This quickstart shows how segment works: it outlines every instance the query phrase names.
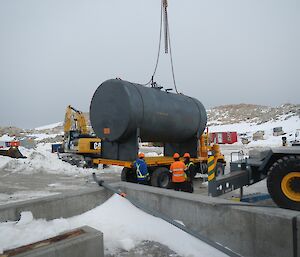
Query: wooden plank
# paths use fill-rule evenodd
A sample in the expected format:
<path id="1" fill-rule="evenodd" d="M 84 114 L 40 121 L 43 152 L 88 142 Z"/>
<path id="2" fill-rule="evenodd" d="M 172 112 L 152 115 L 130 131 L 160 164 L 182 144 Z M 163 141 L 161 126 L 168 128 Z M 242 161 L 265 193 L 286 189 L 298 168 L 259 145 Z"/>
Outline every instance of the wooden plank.
<path id="1" fill-rule="evenodd" d="M 84 233 L 85 233 L 85 231 L 81 229 L 77 229 L 57 236 L 40 241 L 30 244 L 13 249 L 5 251 L 0 256 L 1 257 L 8 257 L 17 255 L 28 251 L 46 246 L 59 241 L 76 237 Z"/>

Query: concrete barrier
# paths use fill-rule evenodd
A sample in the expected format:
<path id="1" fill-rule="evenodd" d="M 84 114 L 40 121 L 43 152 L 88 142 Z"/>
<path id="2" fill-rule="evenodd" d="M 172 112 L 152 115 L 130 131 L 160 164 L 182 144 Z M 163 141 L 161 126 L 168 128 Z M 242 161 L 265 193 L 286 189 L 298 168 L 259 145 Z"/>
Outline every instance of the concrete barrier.
<path id="1" fill-rule="evenodd" d="M 189 228 L 221 244 L 246 257 L 264 257 L 269 256 L 276 257 L 299 257 L 299 220 L 300 216 L 299 212 L 277 208 L 267 207 L 249 207 L 229 205 L 235 203 L 227 200 L 179 192 L 127 183 L 120 183 L 119 186 L 132 198 L 176 220 L 180 220 Z M 292 219 L 298 215 L 298 239 L 295 241 L 293 230 L 293 224 Z M 295 253 L 295 247 L 298 248 L 298 256 Z"/>
<path id="2" fill-rule="evenodd" d="M 103 234 L 99 231 L 87 226 L 84 226 L 73 231 L 62 234 L 53 238 L 48 239 L 26 246 L 21 247 L 11 250 L 4 252 L 0 257 L 10 256 L 21 257 L 43 257 L 47 256 L 56 257 L 80 257 L 84 256 L 95 257 L 104 257 Z"/>
<path id="3" fill-rule="evenodd" d="M 132 198 L 147 206 L 168 216 L 176 220 L 180 220 L 189 228 L 221 244 L 246 257 L 264 257 L 268 256 L 281 257 L 299 257 L 300 245 L 300 213 L 296 211 L 292 211 L 278 208 L 258 207 L 234 206 L 235 203 L 224 199 L 207 197 L 201 195 L 178 192 L 175 191 L 123 182 L 111 184 L 111 185 L 122 189 Z M 34 218 L 44 218 L 49 220 L 61 217 L 69 217 L 80 214 L 97 206 L 107 200 L 112 194 L 94 184 L 90 190 L 82 190 L 75 193 L 70 193 L 58 195 L 22 202 L 9 204 L 0 206 L 0 221 L 13 220 L 18 220 L 19 216 L 22 211 L 32 211 Z M 295 223 L 292 219 L 297 217 Z"/>
<path id="4" fill-rule="evenodd" d="M 112 194 L 112 193 L 105 190 L 101 188 L 94 183 L 91 189 L 82 190 L 74 192 L 64 193 L 51 196 L 26 201 L 18 202 L 2 205 L 0 205 L 0 222 L 19 220 L 21 211 L 31 211 L 35 219 L 36 218 L 43 218 L 49 220 L 62 217 L 66 218 L 80 214 L 94 208 L 99 205 L 106 201 Z"/>

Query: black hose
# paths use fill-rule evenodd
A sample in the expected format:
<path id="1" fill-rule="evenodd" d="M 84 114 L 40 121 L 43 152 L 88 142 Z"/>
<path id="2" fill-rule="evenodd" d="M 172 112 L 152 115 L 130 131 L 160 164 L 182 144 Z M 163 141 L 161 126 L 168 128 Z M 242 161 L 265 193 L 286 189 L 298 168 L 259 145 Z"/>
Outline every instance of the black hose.
<path id="1" fill-rule="evenodd" d="M 150 209 L 144 205 L 133 199 L 120 190 L 113 187 L 106 183 L 102 180 L 98 180 L 95 173 L 93 173 L 93 178 L 98 184 L 98 185 L 103 187 L 125 198 L 130 201 L 133 205 L 149 214 L 162 219 L 176 227 L 197 238 L 218 250 L 232 257 L 240 257 L 242 256 L 238 254 L 216 242 L 215 242 L 200 234 L 194 231 L 187 228 L 183 225 L 175 221 L 169 217 L 159 212 L 152 209 Z"/>

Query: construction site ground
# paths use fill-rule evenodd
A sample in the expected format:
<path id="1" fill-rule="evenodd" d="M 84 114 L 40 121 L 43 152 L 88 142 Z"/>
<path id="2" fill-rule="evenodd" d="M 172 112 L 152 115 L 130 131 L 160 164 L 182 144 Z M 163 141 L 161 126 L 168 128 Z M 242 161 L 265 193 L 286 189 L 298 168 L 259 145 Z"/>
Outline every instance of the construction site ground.
<path id="1" fill-rule="evenodd" d="M 8 203 L 47 196 L 43 194 L 47 191 L 47 195 L 58 194 L 64 192 L 71 192 L 92 187 L 96 185 L 95 184 L 90 173 L 85 176 L 75 176 L 63 174 L 53 174 L 45 172 L 37 172 L 33 174 L 24 174 L 10 171 L 0 170 L 0 205 Z M 156 242 L 144 241 L 129 252 L 122 250 L 115 255 L 105 255 L 110 257 L 121 256 L 140 256 L 141 252 L 146 253 L 146 256 L 179 256 L 167 247 Z M 120 181 L 120 172 L 113 171 L 109 167 L 105 169 L 100 168 L 98 172 L 99 177 L 107 182 L 116 182 Z M 229 164 L 231 152 L 237 152 L 241 150 L 246 152 L 249 150 L 242 146 L 222 145 L 221 149 L 224 154 L 228 164 L 225 169 L 225 173 L 229 172 Z M 205 184 L 205 179 L 200 176 L 196 176 L 194 183 L 194 195 L 207 195 L 207 181 Z M 251 194 L 256 192 L 261 193 L 265 193 L 266 191 L 265 181 L 262 181 L 259 186 L 254 187 L 254 190 L 248 190 Z M 223 198 L 232 199 L 232 196 L 239 196 L 239 191 L 235 191 L 228 194 L 221 196 Z M 274 205 L 271 199 L 257 204 L 261 204 Z M 145 152 L 154 150 L 145 149 Z M 244 193 L 248 193 L 246 189 Z"/>
<path id="2" fill-rule="evenodd" d="M 50 194 L 57 194 L 61 192 L 65 192 L 89 188 L 94 182 L 90 173 L 85 176 L 74 176 L 63 174 L 53 174 L 45 172 L 36 172 L 33 174 L 25 174 L 3 170 L 0 170 L 0 204 L 30 199 L 32 198 L 43 197 L 46 191 Z M 230 145 L 222 145 L 221 147 L 222 153 L 224 153 L 227 164 L 225 169 L 225 173 L 229 172 L 229 166 L 230 156 L 232 152 L 237 152 L 242 150 L 246 153 L 250 150 L 242 146 Z M 205 176 L 197 175 L 193 181 L 194 189 L 194 194 L 200 194 L 207 195 L 207 184 Z M 120 172 L 112 171 L 109 167 L 102 170 L 98 174 L 101 179 L 109 183 L 112 182 L 116 182 L 120 181 Z M 258 193 L 266 193 L 267 191 L 265 181 L 262 181 L 257 184 L 244 189 L 244 193 L 247 195 Z M 228 199 L 239 196 L 239 190 L 236 190 L 220 197 Z M 263 205 L 267 203 L 271 205 L 273 204 L 272 200 L 263 201 Z M 148 152 L 146 148 L 144 152 Z"/>

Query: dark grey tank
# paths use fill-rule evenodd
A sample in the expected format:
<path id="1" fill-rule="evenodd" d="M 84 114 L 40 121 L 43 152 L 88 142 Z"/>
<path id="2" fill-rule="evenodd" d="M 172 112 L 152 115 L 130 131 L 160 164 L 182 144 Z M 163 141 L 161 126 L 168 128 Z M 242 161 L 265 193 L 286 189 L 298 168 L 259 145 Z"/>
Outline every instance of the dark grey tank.
<path id="1" fill-rule="evenodd" d="M 180 143 L 192 137 L 200 137 L 206 127 L 207 119 L 206 111 L 201 102 L 194 98 L 179 94 L 170 93 L 154 88 L 147 87 L 121 80 L 113 79 L 104 82 L 98 87 L 93 96 L 90 106 L 90 116 L 91 124 L 97 136 L 110 142 L 116 141 L 120 142 L 125 140 L 133 134 L 137 132 L 142 141 L 147 142 L 161 142 Z"/>

